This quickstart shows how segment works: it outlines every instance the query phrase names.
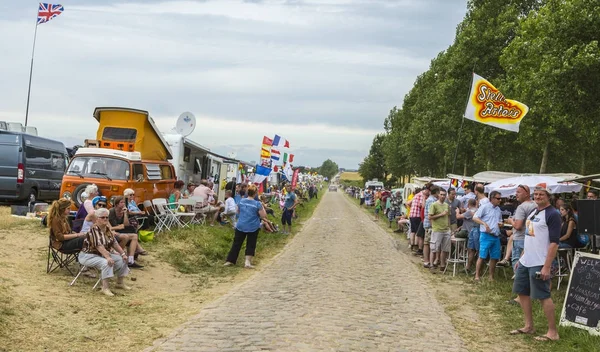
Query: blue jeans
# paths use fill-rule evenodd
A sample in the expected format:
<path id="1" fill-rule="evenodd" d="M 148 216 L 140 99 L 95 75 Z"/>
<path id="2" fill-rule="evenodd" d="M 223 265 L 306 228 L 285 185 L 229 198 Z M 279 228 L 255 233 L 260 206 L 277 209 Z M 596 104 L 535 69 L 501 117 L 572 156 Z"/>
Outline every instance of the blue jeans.
<path id="1" fill-rule="evenodd" d="M 524 249 L 524 239 L 522 240 L 513 240 L 512 254 L 511 259 L 511 263 L 514 271 L 516 271 L 516 264 L 521 256 L 522 253 Z"/>

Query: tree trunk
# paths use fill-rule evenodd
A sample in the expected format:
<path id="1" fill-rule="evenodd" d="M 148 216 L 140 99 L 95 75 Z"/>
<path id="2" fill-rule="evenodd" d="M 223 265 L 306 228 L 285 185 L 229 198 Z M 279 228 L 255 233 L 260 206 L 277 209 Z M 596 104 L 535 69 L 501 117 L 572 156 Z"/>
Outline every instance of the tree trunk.
<path id="1" fill-rule="evenodd" d="M 585 152 L 582 152 L 581 155 L 582 158 L 581 163 L 580 173 L 581 175 L 585 175 L 586 173 L 585 169 L 586 165 L 586 157 Z"/>
<path id="2" fill-rule="evenodd" d="M 466 156 L 464 163 L 463 176 L 467 176 L 468 159 Z"/>
<path id="3" fill-rule="evenodd" d="M 546 173 L 548 160 L 549 154 L 549 147 L 550 143 L 548 142 L 546 142 L 543 152 L 542 161 L 541 160 L 540 170 L 540 174 Z"/>

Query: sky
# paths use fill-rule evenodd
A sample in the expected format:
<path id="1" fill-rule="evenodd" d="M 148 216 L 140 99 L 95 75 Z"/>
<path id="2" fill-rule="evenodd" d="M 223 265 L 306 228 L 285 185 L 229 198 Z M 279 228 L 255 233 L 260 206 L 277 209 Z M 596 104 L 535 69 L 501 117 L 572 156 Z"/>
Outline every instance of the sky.
<path id="1" fill-rule="evenodd" d="M 329 158 L 343 168 L 356 169 L 366 155 L 376 134 L 383 132 L 383 121 L 394 106 L 401 106 L 403 98 L 412 87 L 417 76 L 428 69 L 431 60 L 453 42 L 456 28 L 466 13 L 466 0 L 298 0 L 106 1 L 73 0 L 61 2 L 65 12 L 49 22 L 38 26 L 31 91 L 28 125 L 37 127 L 40 136 L 61 140 L 68 146 L 83 144 L 84 139 L 95 137 L 98 124 L 92 115 L 95 107 L 106 106 L 130 107 L 149 111 L 161 131 L 171 132 L 180 113 L 188 110 L 196 116 L 197 126 L 189 138 L 219 154 L 235 153 L 237 158 L 246 161 L 258 160 L 263 136 L 279 135 L 288 140 L 296 164 L 316 167 Z M 0 121 L 24 122 L 32 49 L 38 2 L 27 0 L 0 0 L 0 76 Z"/>

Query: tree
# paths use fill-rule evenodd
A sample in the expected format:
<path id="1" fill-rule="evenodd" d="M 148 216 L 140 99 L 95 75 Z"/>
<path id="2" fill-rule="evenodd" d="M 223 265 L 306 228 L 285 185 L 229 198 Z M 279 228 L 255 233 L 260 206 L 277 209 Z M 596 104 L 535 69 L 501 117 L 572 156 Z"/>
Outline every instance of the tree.
<path id="1" fill-rule="evenodd" d="M 328 158 L 319 168 L 319 173 L 324 176 L 328 178 L 330 181 L 338 172 L 339 168 L 337 164 Z"/>
<path id="2" fill-rule="evenodd" d="M 388 173 L 385 162 L 385 157 L 383 149 L 384 147 L 385 134 L 379 134 L 374 137 L 369 154 L 360 165 L 358 171 L 364 182 L 376 178 L 383 181 L 387 180 Z"/>

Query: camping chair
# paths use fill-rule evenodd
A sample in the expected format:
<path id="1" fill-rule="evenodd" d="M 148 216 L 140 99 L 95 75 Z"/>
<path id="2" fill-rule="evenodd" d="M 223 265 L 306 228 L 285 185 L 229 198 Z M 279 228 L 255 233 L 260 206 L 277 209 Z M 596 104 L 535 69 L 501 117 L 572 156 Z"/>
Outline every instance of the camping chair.
<path id="1" fill-rule="evenodd" d="M 76 281 L 87 268 L 89 268 L 84 265 L 81 265 L 81 267 L 78 273 L 74 278 L 69 285 L 69 286 L 73 286 Z M 97 287 L 101 280 L 101 276 L 100 272 L 96 269 L 97 275 L 98 275 L 98 279 L 92 289 L 93 291 Z"/>
<path id="2" fill-rule="evenodd" d="M 51 273 L 58 268 L 65 268 L 73 276 L 75 275 L 69 267 L 70 264 L 77 261 L 77 256 L 80 250 L 76 250 L 64 251 L 58 250 L 52 247 L 52 241 L 49 235 L 48 253 L 47 260 L 47 273 Z"/>

